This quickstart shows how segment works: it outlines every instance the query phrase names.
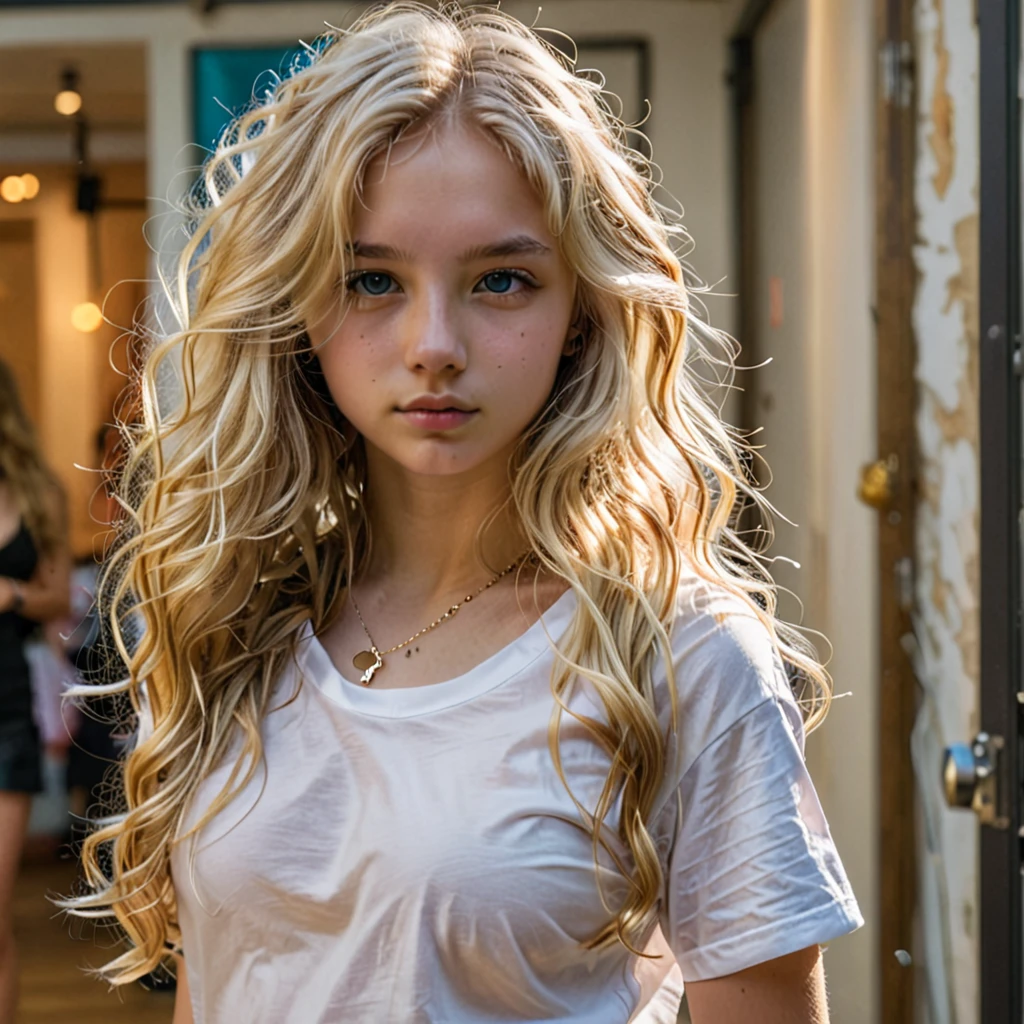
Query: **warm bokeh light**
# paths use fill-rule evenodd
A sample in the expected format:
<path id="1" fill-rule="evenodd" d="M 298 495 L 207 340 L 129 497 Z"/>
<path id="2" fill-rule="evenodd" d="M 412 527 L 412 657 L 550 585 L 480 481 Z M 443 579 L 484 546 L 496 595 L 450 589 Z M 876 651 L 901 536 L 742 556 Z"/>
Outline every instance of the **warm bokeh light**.
<path id="1" fill-rule="evenodd" d="M 0 183 L 0 198 L 10 203 L 18 203 L 26 198 L 26 187 L 24 182 L 21 177 L 11 175 L 4 178 Z"/>
<path id="2" fill-rule="evenodd" d="M 71 316 L 72 325 L 78 330 L 86 333 L 96 331 L 103 322 L 103 316 L 99 307 L 94 302 L 84 302 L 74 307 Z"/>
<path id="3" fill-rule="evenodd" d="M 54 105 L 57 112 L 63 115 L 68 116 L 75 114 L 81 109 L 82 103 L 81 95 L 77 91 L 71 90 L 63 90 L 56 95 Z"/>
<path id="4" fill-rule="evenodd" d="M 24 199 L 30 200 L 36 197 L 40 190 L 40 183 L 38 178 L 34 174 L 26 173 L 19 176 L 24 186 Z"/>

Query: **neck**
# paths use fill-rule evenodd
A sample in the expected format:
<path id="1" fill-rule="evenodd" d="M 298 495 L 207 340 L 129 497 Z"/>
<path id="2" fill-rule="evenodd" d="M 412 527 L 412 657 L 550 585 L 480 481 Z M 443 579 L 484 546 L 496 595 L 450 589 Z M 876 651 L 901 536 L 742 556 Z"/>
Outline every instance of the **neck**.
<path id="1" fill-rule="evenodd" d="M 372 539 L 371 559 L 359 582 L 377 585 L 399 581 L 404 591 L 428 597 L 477 588 L 521 555 L 527 546 L 509 503 L 509 486 L 505 459 L 497 459 L 466 473 L 451 475 L 427 475 L 410 473 L 367 444 L 367 507 Z"/>

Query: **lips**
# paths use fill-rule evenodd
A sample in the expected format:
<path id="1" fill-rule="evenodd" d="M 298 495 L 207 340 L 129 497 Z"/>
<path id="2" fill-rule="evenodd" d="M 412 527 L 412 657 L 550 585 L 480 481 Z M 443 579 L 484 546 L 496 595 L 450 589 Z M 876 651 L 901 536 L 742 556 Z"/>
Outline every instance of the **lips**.
<path id="1" fill-rule="evenodd" d="M 449 431 L 461 426 L 473 418 L 479 411 L 453 396 L 428 396 L 421 396 L 398 408 L 397 411 L 408 424 L 414 428 L 430 432 Z"/>
<path id="2" fill-rule="evenodd" d="M 405 405 L 399 407 L 399 412 L 458 412 L 469 413 L 477 411 L 476 409 L 453 396 L 446 395 L 436 396 L 427 395 L 416 398 Z"/>

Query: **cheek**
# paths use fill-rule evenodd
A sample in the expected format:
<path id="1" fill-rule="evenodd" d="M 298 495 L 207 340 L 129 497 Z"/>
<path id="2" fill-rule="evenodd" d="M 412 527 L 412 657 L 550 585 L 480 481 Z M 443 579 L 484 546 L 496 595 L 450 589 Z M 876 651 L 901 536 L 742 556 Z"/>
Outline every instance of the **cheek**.
<path id="1" fill-rule="evenodd" d="M 370 389 L 384 370 L 384 346 L 374 340 L 371 333 L 357 329 L 353 331 L 342 329 L 326 340 L 318 350 L 318 356 L 327 386 L 335 403 L 345 417 L 355 420 L 371 393 Z"/>
<path id="2" fill-rule="evenodd" d="M 548 396 L 555 380 L 564 344 L 564 331 L 553 332 L 547 324 L 533 330 L 522 326 L 489 346 L 490 376 L 496 389 L 518 404 L 525 401 L 537 406 Z"/>

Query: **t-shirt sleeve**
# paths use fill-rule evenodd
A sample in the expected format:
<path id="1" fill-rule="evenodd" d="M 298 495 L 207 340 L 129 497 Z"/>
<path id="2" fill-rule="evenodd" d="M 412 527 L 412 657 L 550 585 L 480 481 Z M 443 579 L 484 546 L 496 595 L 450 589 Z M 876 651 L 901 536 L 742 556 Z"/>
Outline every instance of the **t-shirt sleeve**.
<path id="1" fill-rule="evenodd" d="M 853 931 L 864 924 L 804 761 L 802 719 L 774 650 L 749 635 L 759 627 L 747 618 L 725 630 L 726 643 L 701 644 L 703 658 L 697 659 L 699 699 L 689 702 L 696 710 L 708 705 L 733 710 L 717 733 L 709 726 L 706 740 L 684 770 L 672 800 L 674 825 L 670 832 L 661 926 L 687 981 L 717 978 Z M 709 697 L 714 691 L 729 691 L 729 699 Z M 693 657 L 677 668 L 693 669 Z"/>

